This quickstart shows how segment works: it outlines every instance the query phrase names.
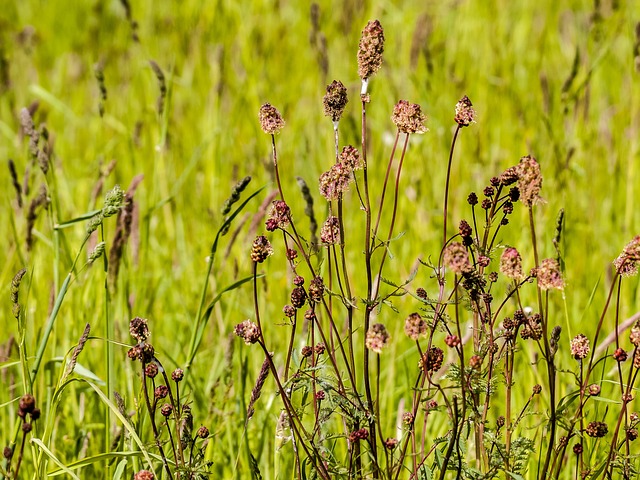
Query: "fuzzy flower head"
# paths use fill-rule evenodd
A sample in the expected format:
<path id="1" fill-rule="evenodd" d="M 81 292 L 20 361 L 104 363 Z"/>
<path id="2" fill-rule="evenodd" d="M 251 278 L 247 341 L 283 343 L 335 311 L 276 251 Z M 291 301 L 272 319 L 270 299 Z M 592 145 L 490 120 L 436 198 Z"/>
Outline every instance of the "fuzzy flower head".
<path id="1" fill-rule="evenodd" d="M 517 249 L 508 246 L 504 251 L 501 257 L 500 264 L 500 272 L 508 278 L 518 281 L 523 278 L 522 261 L 521 257 Z"/>
<path id="2" fill-rule="evenodd" d="M 343 149 L 338 158 L 339 163 L 352 170 L 357 170 L 363 168 L 363 163 L 361 159 L 359 151 L 354 147 L 350 145 L 346 145 Z"/>
<path id="3" fill-rule="evenodd" d="M 475 117 L 476 113 L 469 98 L 465 95 L 456 105 L 455 110 L 455 115 L 454 119 L 459 126 L 462 127 L 469 126 L 471 123 L 475 123 Z"/>
<path id="4" fill-rule="evenodd" d="M 521 201 L 525 206 L 530 207 L 542 201 L 540 194 L 542 186 L 542 177 L 539 164 L 534 157 L 526 156 L 521 158 L 520 162 L 516 167 L 518 175 L 518 187 Z"/>
<path id="5" fill-rule="evenodd" d="M 264 133 L 273 135 L 279 132 L 283 128 L 285 123 L 279 111 L 269 103 L 265 103 L 260 107 L 259 116 L 260 126 Z"/>
<path id="6" fill-rule="evenodd" d="M 382 26 L 378 20 L 369 21 L 362 32 L 357 56 L 358 62 L 358 73 L 361 79 L 365 81 L 379 70 L 382 64 L 382 56 L 384 49 L 384 34 Z"/>
<path id="7" fill-rule="evenodd" d="M 410 338 L 414 340 L 418 340 L 420 336 L 426 335 L 427 331 L 427 324 L 423 318 L 421 317 L 419 313 L 412 313 L 406 318 L 405 323 L 404 330 L 406 335 Z"/>
<path id="8" fill-rule="evenodd" d="M 320 236 L 322 243 L 329 245 L 334 245 L 340 243 L 340 236 L 339 219 L 335 216 L 329 216 L 322 226 Z"/>
<path id="9" fill-rule="evenodd" d="M 154 476 L 152 472 L 148 470 L 139 470 L 134 476 L 134 480 L 154 480 Z"/>
<path id="10" fill-rule="evenodd" d="M 412 133 L 425 133 L 427 129 L 424 124 L 426 121 L 426 116 L 422 113 L 420 105 L 411 103 L 405 100 L 400 100 L 395 106 L 393 111 L 392 120 L 400 132 L 409 134 Z"/>
<path id="11" fill-rule="evenodd" d="M 340 162 L 335 164 L 327 171 L 320 176 L 319 183 L 319 189 L 322 196 L 329 201 L 332 200 L 337 200 L 348 188 L 353 178 L 352 173 L 352 169 L 347 165 Z"/>
<path id="12" fill-rule="evenodd" d="M 570 343 L 570 348 L 572 356 L 576 359 L 579 360 L 585 359 L 588 355 L 590 351 L 589 339 L 583 334 L 579 334 L 572 339 Z"/>
<path id="13" fill-rule="evenodd" d="M 246 344 L 249 345 L 255 343 L 259 340 L 260 334 L 259 328 L 257 324 L 249 320 L 246 320 L 239 324 L 234 327 L 234 333 L 238 336 L 243 339 Z"/>
<path id="14" fill-rule="evenodd" d="M 382 350 L 388 343 L 390 339 L 390 335 L 383 324 L 378 323 L 371 326 L 367 332 L 365 342 L 366 347 L 376 353 L 380 354 Z"/>
<path id="15" fill-rule="evenodd" d="M 266 237 L 261 235 L 261 236 L 256 237 L 252 245 L 251 256 L 252 261 L 257 263 L 261 263 L 265 261 L 269 256 L 273 254 L 273 249 L 269 241 Z"/>
<path id="16" fill-rule="evenodd" d="M 560 290 L 564 289 L 565 283 L 562 277 L 558 261 L 554 259 L 544 259 L 537 270 L 538 286 L 543 290 L 556 289 Z"/>
<path id="17" fill-rule="evenodd" d="M 268 218 L 266 222 L 266 230 L 272 232 L 279 228 L 282 229 L 286 228 L 290 222 L 290 209 L 284 200 L 276 200 L 272 202 L 268 215 Z"/>
<path id="18" fill-rule="evenodd" d="M 331 84 L 326 87 L 326 93 L 323 99 L 324 115 L 330 117 L 334 123 L 339 121 L 348 102 L 346 87 L 340 81 L 334 80 Z"/>
<path id="19" fill-rule="evenodd" d="M 640 264 L 640 235 L 636 235 L 624 248 L 621 254 L 616 259 L 614 263 L 617 273 L 623 276 L 632 276 L 637 275 Z"/>
<path id="20" fill-rule="evenodd" d="M 470 273 L 473 269 L 469 257 L 467 250 L 461 242 L 452 242 L 444 249 L 444 264 L 455 273 L 458 274 Z"/>

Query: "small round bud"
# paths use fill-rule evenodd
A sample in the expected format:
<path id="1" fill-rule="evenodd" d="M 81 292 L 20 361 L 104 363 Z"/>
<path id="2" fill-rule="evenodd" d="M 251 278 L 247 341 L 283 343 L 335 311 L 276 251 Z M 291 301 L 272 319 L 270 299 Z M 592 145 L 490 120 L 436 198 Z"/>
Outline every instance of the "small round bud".
<path id="1" fill-rule="evenodd" d="M 176 382 L 180 382 L 183 378 L 184 376 L 184 372 L 182 369 L 178 368 L 177 368 L 172 372 L 171 376 L 172 380 Z"/>
<path id="2" fill-rule="evenodd" d="M 541 393 L 542 391 L 542 386 L 538 384 L 535 384 L 532 391 L 533 393 L 533 395 L 537 395 Z"/>
<path id="3" fill-rule="evenodd" d="M 166 398 L 169 392 L 168 386 L 164 385 L 160 385 L 155 388 L 154 393 L 154 397 L 157 399 L 162 399 Z"/>
<path id="4" fill-rule="evenodd" d="M 173 411 L 173 407 L 170 403 L 167 403 L 163 404 L 160 410 L 162 415 L 165 417 L 169 417 L 172 413 Z"/>
<path id="5" fill-rule="evenodd" d="M 207 438 L 209 436 L 209 432 L 208 428 L 204 426 L 200 426 L 196 434 L 197 437 L 203 439 Z"/>
<path id="6" fill-rule="evenodd" d="M 152 362 L 147 364 L 144 371 L 146 376 L 150 378 L 154 378 L 158 375 L 159 371 L 158 367 L 156 363 Z"/>
<path id="7" fill-rule="evenodd" d="M 593 396 L 598 396 L 600 393 L 601 389 L 599 385 L 595 384 L 591 384 L 588 389 L 590 395 Z"/>

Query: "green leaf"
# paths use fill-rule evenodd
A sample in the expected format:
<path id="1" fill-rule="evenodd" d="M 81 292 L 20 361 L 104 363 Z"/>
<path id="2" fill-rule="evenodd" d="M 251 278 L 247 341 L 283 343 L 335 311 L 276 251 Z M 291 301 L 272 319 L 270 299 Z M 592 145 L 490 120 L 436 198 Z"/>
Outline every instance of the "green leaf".
<path id="1" fill-rule="evenodd" d="M 73 479 L 80 480 L 80 478 L 76 475 L 57 458 L 44 444 L 39 438 L 33 438 L 29 441 L 33 444 L 37 445 L 43 452 L 47 456 L 57 465 L 59 466 L 62 471 L 72 477 Z"/>

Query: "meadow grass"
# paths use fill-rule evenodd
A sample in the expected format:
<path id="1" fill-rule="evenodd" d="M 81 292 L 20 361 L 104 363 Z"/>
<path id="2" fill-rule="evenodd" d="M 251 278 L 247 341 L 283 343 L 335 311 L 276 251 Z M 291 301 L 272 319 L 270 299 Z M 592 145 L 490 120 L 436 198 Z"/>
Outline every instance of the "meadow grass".
<path id="1" fill-rule="evenodd" d="M 0 437 L 4 446 L 20 438 L 19 398 L 32 392 L 42 413 L 29 434 L 19 476 L 38 478 L 57 472 L 84 478 L 127 478 L 147 467 L 168 479 L 145 407 L 139 364 L 128 360 L 130 319 L 147 318 L 156 355 L 169 375 L 176 367 L 186 369 L 179 395 L 191 406 L 194 429 L 206 425 L 210 433 L 193 444 L 198 467 L 212 478 L 289 477 L 312 465 L 297 463 L 306 455 L 275 437 L 283 403 L 272 372 L 258 393 L 255 388 L 265 357 L 255 345 L 249 347 L 233 336 L 234 326 L 256 314 L 250 280 L 254 267 L 249 256 L 254 236 L 264 234 L 265 199 L 279 197 L 269 137 L 261 131 L 257 112 L 266 101 L 276 105 L 287 124 L 277 136 L 280 183 L 301 236 L 309 238 L 309 225 L 296 177 L 302 176 L 314 198 L 317 222 L 325 221 L 328 206 L 318 192 L 318 179 L 336 160 L 332 123 L 321 111 L 326 85 L 336 78 L 346 85 L 350 101 L 339 124 L 340 145 L 361 145 L 361 126 L 356 51 L 363 26 L 375 17 L 383 24 L 386 38 L 383 67 L 370 81 L 367 132 L 368 183 L 376 205 L 396 130 L 390 116 L 400 98 L 421 104 L 429 132 L 411 136 L 401 178 L 394 232 L 383 276 L 400 283 L 419 270 L 404 294 L 377 315 L 393 339 L 381 355 L 378 407 L 386 434 L 395 436 L 402 404 L 409 408 L 419 355 L 403 331 L 405 318 L 423 306 L 415 295 L 418 286 L 437 296 L 437 280 L 418 261 L 437 263 L 442 243 L 442 207 L 456 101 L 468 94 L 477 112 L 476 122 L 461 131 L 454 152 L 448 201 L 449 235 L 469 216 L 468 192 L 481 193 L 486 184 L 525 155 L 534 155 L 542 166 L 544 202 L 534 208 L 539 258 L 555 257 L 556 217 L 564 209 L 564 226 L 559 246 L 566 289 L 549 295 L 549 319 L 563 328 L 557 353 L 557 401 L 577 391 L 569 340 L 581 332 L 592 339 L 615 277 L 612 262 L 639 230 L 639 41 L 636 31 L 640 7 L 632 2 L 378 2 L 326 2 L 314 7 L 293 2 L 186 2 L 87 2 L 70 7 L 59 2 L 13 2 L 0 12 L 0 137 L 2 220 L 5 260 L 1 269 L 3 346 L 0 398 Z M 301 339 L 292 348 L 282 307 L 290 302 L 293 274 L 287 268 L 281 240 L 272 239 L 276 253 L 256 270 L 259 311 L 275 371 L 285 379 L 288 352 L 300 363 Z M 519 473 L 524 478 L 544 478 L 545 430 L 549 415 L 546 367 L 537 346 L 524 344 L 518 356 L 512 403 L 522 409 L 536 383 L 545 387 L 533 400 L 517 433 L 536 444 Z M 124 248 L 117 279 L 104 262 L 114 248 L 119 214 L 103 218 L 90 237 L 86 229 L 97 210 L 105 213 L 105 194 L 119 184 L 125 192 L 138 176 L 130 236 Z M 352 233 L 345 261 L 350 266 L 354 291 L 366 291 L 362 259 L 366 223 L 353 187 L 344 198 L 345 223 Z M 607 419 L 610 438 L 621 403 L 612 359 L 596 373 L 604 391 L 590 406 L 593 419 Z M 615 317 L 622 321 L 639 312 L 640 285 L 637 276 L 623 279 L 620 298 L 604 317 L 600 341 L 614 330 Z M 46 176 L 33 160 L 21 118 L 21 109 L 30 107 L 36 129 L 44 123 L 49 134 Z M 531 245 L 528 211 L 517 203 L 509 225 L 497 237 L 500 245 Z M 366 453 L 351 465 L 341 422 L 328 422 L 336 436 L 334 454 L 357 475 L 376 474 Z M 427 451 L 438 436 L 445 439 L 426 463 L 445 455 L 450 418 L 442 405 L 430 426 Z M 609 444 L 585 437 L 585 465 L 601 465 Z M 237 182 L 249 175 L 252 179 L 226 215 L 220 210 Z M 25 267 L 19 293 L 19 320 L 12 315 L 11 279 Z M 566 455 L 570 462 L 557 478 L 575 478 L 584 465 L 576 465 L 572 441 Z M 72 374 L 67 364 L 88 323 L 92 328 Z M 492 426 L 505 411 L 501 392 L 488 414 Z M 86 267 L 87 254 L 104 240 L 107 254 Z M 193 343 L 201 312 L 210 314 L 200 343 Z M 21 207 L 7 166 L 12 159 L 22 193 Z M 226 234 L 211 248 L 227 217 L 240 207 Z M 521 249 L 525 271 L 536 265 L 532 249 Z M 357 323 L 355 355 L 362 357 L 363 325 Z M 537 307 L 535 288 L 528 288 L 521 302 Z M 380 222 L 389 227 L 391 196 Z M 46 203 L 35 205 L 42 184 L 46 186 Z M 245 421 L 250 400 L 256 413 Z M 114 390 L 123 398 L 124 408 L 118 408 Z M 440 474 L 437 465 L 421 478 Z M 356 391 L 364 392 L 363 379 L 357 379 Z M 475 468 L 475 453 L 469 452 L 468 463 Z M 29 210 L 37 214 L 30 230 Z"/>

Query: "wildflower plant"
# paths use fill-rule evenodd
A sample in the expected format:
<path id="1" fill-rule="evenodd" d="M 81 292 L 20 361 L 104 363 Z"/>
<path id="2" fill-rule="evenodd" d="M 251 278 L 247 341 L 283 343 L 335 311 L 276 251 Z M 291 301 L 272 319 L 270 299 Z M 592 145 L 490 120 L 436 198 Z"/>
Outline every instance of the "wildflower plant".
<path id="1" fill-rule="evenodd" d="M 285 196 L 280 165 L 276 140 L 287 141 L 286 124 L 276 107 L 265 103 L 258 114 L 262 130 L 269 136 L 278 192 L 265 221 L 265 232 L 255 237 L 250 253 L 253 269 L 253 317 L 237 324 L 234 331 L 254 353 L 265 358 L 246 412 L 247 429 L 268 377 L 274 378 L 281 406 L 276 432 L 278 457 L 290 453 L 297 478 L 506 478 L 559 478 L 570 468 L 578 475 L 596 474 L 628 478 L 638 467 L 630 445 L 637 437 L 637 415 L 629 410 L 640 361 L 640 322 L 631 329 L 630 345 L 616 333 L 614 354 L 596 349 L 603 321 L 610 309 L 613 294 L 620 291 L 622 278 L 638 273 L 638 236 L 633 239 L 613 263 L 614 279 L 593 340 L 580 333 L 568 342 L 553 310 L 551 296 L 560 295 L 567 286 L 559 243 L 565 221 L 561 211 L 553 240 L 556 256 L 542 259 L 534 209 L 544 208 L 542 166 L 531 154 L 487 180 L 480 193 L 468 193 L 468 215 L 454 232 L 449 205 L 451 170 L 463 128 L 484 128 L 466 94 L 452 107 L 454 127 L 443 194 L 441 249 L 403 281 L 390 279 L 390 243 L 395 241 L 399 199 L 403 192 L 401 177 L 412 136 L 427 133 L 427 118 L 419 104 L 400 99 L 389 114 L 396 131 L 380 190 L 373 191 L 369 150 L 368 104 L 373 100 L 368 87 L 383 64 L 385 33 L 378 20 L 369 22 L 362 33 L 357 56 L 360 91 L 361 138 L 358 145 L 340 145 L 340 121 L 350 103 L 345 83 L 335 80 L 327 86 L 322 107 L 332 123 L 335 154 L 318 180 L 318 193 L 326 202 L 319 249 L 304 236 Z M 415 360 L 410 388 L 400 394 L 404 400 L 394 408 L 380 400 L 385 366 L 395 361 L 386 352 L 394 341 L 388 327 L 404 318 L 403 331 L 414 346 L 408 355 Z M 286 321 L 279 327 L 264 319 L 260 277 L 286 265 L 291 280 L 290 303 L 281 308 Z M 529 243 L 515 246 L 500 243 L 518 208 L 528 218 Z M 542 382 L 531 388 L 522 384 L 517 375 L 525 354 L 535 352 Z M 596 407 L 603 393 L 616 396 L 603 384 L 611 366 L 617 368 L 617 417 Z M 363 244 L 347 217 L 348 203 L 360 208 L 364 227 Z M 412 297 L 414 312 L 402 313 L 390 301 L 395 296 Z M 288 348 L 283 356 L 274 351 L 283 328 Z M 575 369 L 560 368 L 557 359 L 572 356 Z M 573 372 L 574 386 L 566 394 L 567 372 Z M 530 388 L 523 403 L 514 389 Z M 569 444 L 577 462 L 567 462 Z M 528 419 L 536 417 L 537 429 Z"/>

